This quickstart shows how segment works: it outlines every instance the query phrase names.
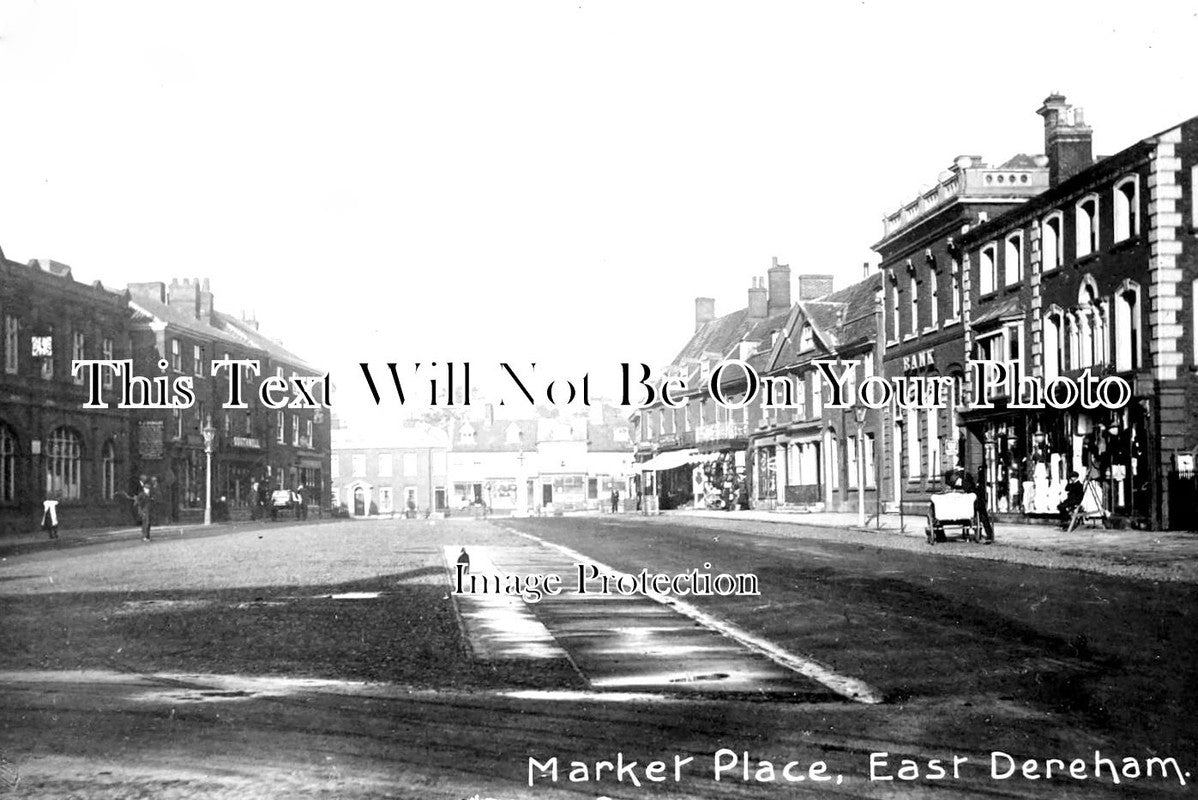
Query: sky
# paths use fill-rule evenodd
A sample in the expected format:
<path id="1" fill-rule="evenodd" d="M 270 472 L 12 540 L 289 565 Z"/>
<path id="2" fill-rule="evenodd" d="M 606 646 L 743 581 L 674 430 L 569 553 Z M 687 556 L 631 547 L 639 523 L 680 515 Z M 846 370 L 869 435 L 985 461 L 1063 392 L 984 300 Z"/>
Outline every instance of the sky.
<path id="1" fill-rule="evenodd" d="M 254 312 L 264 331 L 333 375 L 341 415 L 363 414 L 371 401 L 357 362 L 471 361 L 484 382 L 499 361 L 538 365 L 539 376 L 568 378 L 590 371 L 600 393 L 611 393 L 620 361 L 665 365 L 693 331 L 694 297 L 714 296 L 718 315 L 743 307 L 752 277 L 764 276 L 774 256 L 798 272 L 833 274 L 838 288 L 859 280 L 885 216 L 913 198 L 960 154 L 980 154 L 993 164 L 1044 148 L 1040 103 L 1052 91 L 1085 108 L 1097 155 L 1111 153 L 1198 113 L 1192 84 L 1198 3 L 1139 3 L 659 2 L 63 2 L 0 0 L 0 247 L 11 260 L 50 258 L 70 265 L 77 279 L 122 289 L 129 282 L 207 276 L 220 310 Z"/>

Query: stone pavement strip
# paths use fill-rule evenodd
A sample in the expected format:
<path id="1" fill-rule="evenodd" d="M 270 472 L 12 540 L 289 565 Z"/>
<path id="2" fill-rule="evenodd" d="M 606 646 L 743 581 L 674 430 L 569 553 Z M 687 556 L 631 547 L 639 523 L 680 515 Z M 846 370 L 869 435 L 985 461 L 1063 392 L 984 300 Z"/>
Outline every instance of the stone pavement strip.
<path id="1" fill-rule="evenodd" d="M 585 594 L 578 592 L 578 563 L 594 563 L 582 555 L 508 528 L 530 541 L 530 545 L 498 547 L 473 546 L 466 548 L 477 591 L 452 594 L 474 657 L 486 660 L 551 658 L 559 646 L 593 690 L 604 692 L 642 692 L 785 697 L 810 702 L 832 701 L 841 698 L 870 703 L 880 701 L 880 694 L 873 688 L 769 643 L 754 641 L 751 636 L 674 598 L 641 592 L 597 594 L 597 585 Z M 483 578 L 497 577 L 502 585 L 514 576 L 561 575 L 562 592 L 527 603 L 519 597 L 477 592 Z M 461 547 L 452 544 L 443 548 L 450 585 L 456 590 L 456 564 Z M 595 564 L 602 573 L 620 577 L 620 572 Z"/>

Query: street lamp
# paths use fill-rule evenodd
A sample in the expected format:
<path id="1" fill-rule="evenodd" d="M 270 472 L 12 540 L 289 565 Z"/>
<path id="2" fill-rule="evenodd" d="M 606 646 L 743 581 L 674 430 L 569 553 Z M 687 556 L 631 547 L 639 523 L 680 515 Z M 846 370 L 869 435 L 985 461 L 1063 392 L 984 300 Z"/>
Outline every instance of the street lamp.
<path id="1" fill-rule="evenodd" d="M 206 459 L 206 489 L 204 519 L 204 526 L 212 525 L 212 457 L 214 440 L 217 432 L 213 426 L 209 415 L 202 430 Z"/>
<path id="2" fill-rule="evenodd" d="M 856 440 L 855 447 L 858 452 L 854 453 L 857 469 L 856 479 L 858 490 L 858 526 L 864 528 L 866 523 L 865 502 L 865 444 L 863 434 L 863 426 L 866 415 L 866 409 L 863 405 L 854 408 L 856 424 Z"/>

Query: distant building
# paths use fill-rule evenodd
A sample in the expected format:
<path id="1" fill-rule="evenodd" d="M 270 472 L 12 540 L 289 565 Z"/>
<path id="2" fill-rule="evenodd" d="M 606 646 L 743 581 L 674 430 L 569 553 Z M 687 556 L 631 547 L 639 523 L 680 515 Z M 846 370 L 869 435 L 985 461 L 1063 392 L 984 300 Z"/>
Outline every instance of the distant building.
<path id="1" fill-rule="evenodd" d="M 331 489 L 334 503 L 354 517 L 399 515 L 411 510 L 422 517 L 429 513 L 444 513 L 448 507 L 447 482 L 447 435 L 431 425 L 415 424 L 409 427 L 398 427 L 382 433 L 373 430 L 367 435 L 343 427 L 332 432 Z"/>

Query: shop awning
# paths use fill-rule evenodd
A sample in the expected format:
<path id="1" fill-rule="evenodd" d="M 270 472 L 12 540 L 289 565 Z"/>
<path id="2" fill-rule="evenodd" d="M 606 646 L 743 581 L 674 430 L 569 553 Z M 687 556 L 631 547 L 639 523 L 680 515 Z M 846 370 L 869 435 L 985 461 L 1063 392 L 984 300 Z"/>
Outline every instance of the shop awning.
<path id="1" fill-rule="evenodd" d="M 670 451 L 660 453 L 647 461 L 635 465 L 638 471 L 663 471 L 672 469 L 692 463 L 696 463 L 700 460 L 697 449 Z"/>

